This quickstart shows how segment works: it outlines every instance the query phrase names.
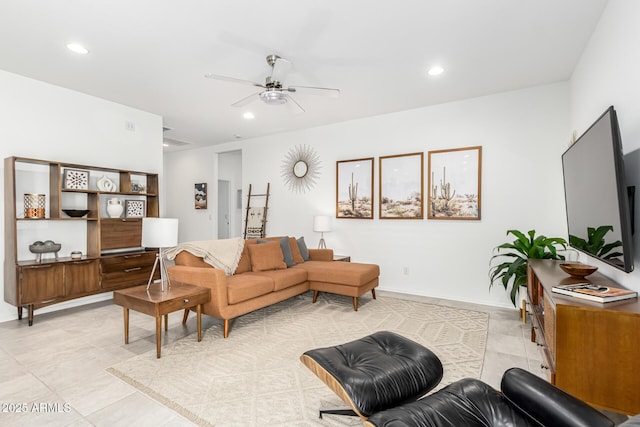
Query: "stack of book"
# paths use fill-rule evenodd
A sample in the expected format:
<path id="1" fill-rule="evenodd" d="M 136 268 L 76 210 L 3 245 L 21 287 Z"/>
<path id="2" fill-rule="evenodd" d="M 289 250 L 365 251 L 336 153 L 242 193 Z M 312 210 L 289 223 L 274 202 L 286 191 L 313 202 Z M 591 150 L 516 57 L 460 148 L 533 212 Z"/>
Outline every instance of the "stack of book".
<path id="1" fill-rule="evenodd" d="M 558 293 L 588 300 L 604 303 L 633 298 L 638 296 L 637 292 L 632 291 L 625 289 L 599 285 L 590 283 L 577 283 L 579 284 L 561 285 L 553 286 L 551 291 Z"/>

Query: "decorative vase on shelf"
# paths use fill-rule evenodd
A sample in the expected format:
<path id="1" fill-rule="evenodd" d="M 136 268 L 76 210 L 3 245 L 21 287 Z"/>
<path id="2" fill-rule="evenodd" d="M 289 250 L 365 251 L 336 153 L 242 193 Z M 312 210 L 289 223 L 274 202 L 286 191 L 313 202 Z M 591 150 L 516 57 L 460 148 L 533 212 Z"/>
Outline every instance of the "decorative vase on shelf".
<path id="1" fill-rule="evenodd" d="M 110 218 L 118 218 L 120 217 L 122 213 L 124 208 L 121 201 L 117 198 L 112 198 L 107 201 L 107 204 L 106 209 Z"/>

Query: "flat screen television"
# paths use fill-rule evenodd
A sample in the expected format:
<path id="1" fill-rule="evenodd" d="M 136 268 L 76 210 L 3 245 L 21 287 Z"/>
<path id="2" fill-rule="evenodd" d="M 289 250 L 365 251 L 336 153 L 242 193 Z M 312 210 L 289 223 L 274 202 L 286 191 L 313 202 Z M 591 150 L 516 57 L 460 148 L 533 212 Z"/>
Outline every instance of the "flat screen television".
<path id="1" fill-rule="evenodd" d="M 629 191 L 626 184 L 622 146 L 616 111 L 610 106 L 562 156 L 566 209 L 568 226 L 569 246 L 626 272 L 630 272 L 634 269 L 633 261 L 632 220 L 629 208 Z"/>

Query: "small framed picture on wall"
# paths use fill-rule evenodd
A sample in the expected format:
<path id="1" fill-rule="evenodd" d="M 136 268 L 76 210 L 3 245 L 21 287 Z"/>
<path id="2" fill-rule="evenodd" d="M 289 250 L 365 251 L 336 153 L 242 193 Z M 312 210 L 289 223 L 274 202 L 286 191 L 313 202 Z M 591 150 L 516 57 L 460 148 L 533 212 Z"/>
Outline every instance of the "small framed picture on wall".
<path id="1" fill-rule="evenodd" d="M 207 209 L 207 183 L 195 183 L 195 209 Z"/>

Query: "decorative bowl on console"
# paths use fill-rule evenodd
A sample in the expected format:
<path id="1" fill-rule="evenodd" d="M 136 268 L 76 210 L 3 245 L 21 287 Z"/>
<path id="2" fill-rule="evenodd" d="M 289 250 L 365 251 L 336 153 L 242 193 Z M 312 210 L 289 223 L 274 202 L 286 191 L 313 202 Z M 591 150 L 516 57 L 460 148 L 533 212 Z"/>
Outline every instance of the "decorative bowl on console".
<path id="1" fill-rule="evenodd" d="M 82 217 L 86 215 L 91 211 L 87 209 L 62 209 L 63 212 L 69 216 L 74 218 L 78 218 Z"/>
<path id="2" fill-rule="evenodd" d="M 598 267 L 579 263 L 562 263 L 558 266 L 566 273 L 573 277 L 579 278 L 583 278 L 597 271 Z"/>

